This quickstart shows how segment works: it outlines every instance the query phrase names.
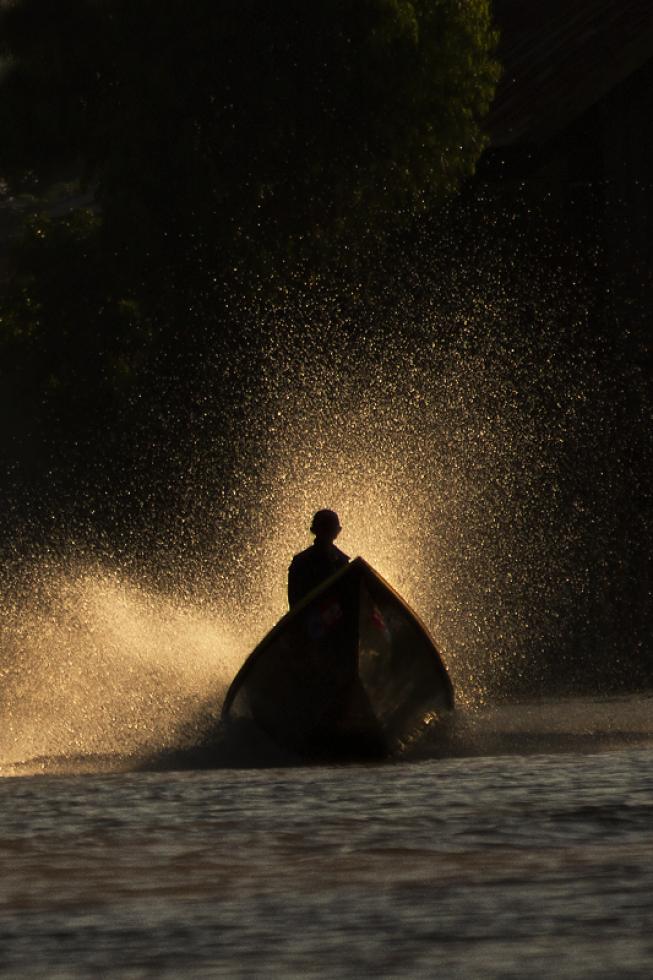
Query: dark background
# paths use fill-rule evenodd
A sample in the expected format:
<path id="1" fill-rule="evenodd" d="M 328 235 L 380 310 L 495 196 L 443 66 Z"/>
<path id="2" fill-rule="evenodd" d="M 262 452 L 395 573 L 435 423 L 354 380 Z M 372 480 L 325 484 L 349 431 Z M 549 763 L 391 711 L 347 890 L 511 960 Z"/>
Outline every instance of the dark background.
<path id="1" fill-rule="evenodd" d="M 645 1 L 528 4 L 495 0 L 502 77 L 484 127 L 490 140 L 472 177 L 461 176 L 456 196 L 432 201 L 388 230 L 372 218 L 373 204 L 356 212 L 354 247 L 342 236 L 326 252 L 318 233 L 306 249 L 283 248 L 283 261 L 273 260 L 280 218 L 271 212 L 264 237 L 250 236 L 217 282 L 211 273 L 214 257 L 190 240 L 202 237 L 202 216 L 189 211 L 175 241 L 134 214 L 131 247 L 114 251 L 95 234 L 100 212 L 94 191 L 80 188 L 77 174 L 62 166 L 54 191 L 37 183 L 8 184 L 1 214 L 4 289 L 1 432 L 4 555 L 9 565 L 44 551 L 106 556 L 147 573 L 170 589 L 209 560 L 229 565 L 242 547 L 243 526 L 263 485 L 273 388 L 276 399 L 283 362 L 295 365 L 284 383 L 292 393 L 300 368 L 293 352 L 307 350 L 347 393 L 349 371 L 383 372 L 387 350 L 402 349 L 417 392 L 444 385 L 444 365 L 461 358 L 460 377 L 469 375 L 459 431 L 446 445 L 463 494 L 471 543 L 449 542 L 447 555 L 459 571 L 460 592 L 480 608 L 488 638 L 499 643 L 501 614 L 546 606 L 547 623 L 534 638 L 538 656 L 511 687 L 518 692 L 649 686 L 652 679 L 650 574 L 651 468 L 650 412 L 653 186 L 653 22 Z M 203 530 L 245 478 L 254 488 L 221 531 L 218 556 Z M 551 554 L 567 534 L 557 580 L 547 593 L 526 540 L 530 537 Z M 480 465 L 473 495 L 468 476 L 493 440 L 494 450 L 515 478 L 508 488 Z M 532 430 L 507 461 L 509 434 L 498 420 L 512 415 Z M 324 182 L 336 179 L 327 166 L 311 177 L 310 220 L 321 210 Z M 511 595 L 504 585 L 512 549 L 520 591 Z M 276 360 L 268 354 L 280 321 L 288 322 Z M 492 436 L 478 437 L 481 417 L 495 420 Z M 487 614 L 487 592 L 494 594 L 495 622 Z M 335 333 L 347 350 L 328 350 Z M 434 454 L 433 468 L 447 466 L 445 455 Z M 175 189 L 155 188 L 160 203 Z M 142 160 L 135 163 L 136 184 L 144 175 Z M 280 156 L 280 173 L 292 164 Z M 315 157 L 329 158 L 328 144 Z M 399 386 L 398 401 L 411 397 Z"/>

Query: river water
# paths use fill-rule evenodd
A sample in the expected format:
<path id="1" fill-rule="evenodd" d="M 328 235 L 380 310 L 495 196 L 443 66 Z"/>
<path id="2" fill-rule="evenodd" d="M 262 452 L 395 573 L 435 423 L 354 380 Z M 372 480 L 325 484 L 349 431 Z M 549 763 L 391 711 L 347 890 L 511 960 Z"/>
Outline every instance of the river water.
<path id="1" fill-rule="evenodd" d="M 653 734 L 650 697 L 506 705 L 461 715 L 449 746 L 430 757 L 378 765 L 195 769 L 136 768 L 103 760 L 40 760 L 0 779 L 0 975 L 8 977 L 428 977 L 650 977 L 653 969 Z"/>

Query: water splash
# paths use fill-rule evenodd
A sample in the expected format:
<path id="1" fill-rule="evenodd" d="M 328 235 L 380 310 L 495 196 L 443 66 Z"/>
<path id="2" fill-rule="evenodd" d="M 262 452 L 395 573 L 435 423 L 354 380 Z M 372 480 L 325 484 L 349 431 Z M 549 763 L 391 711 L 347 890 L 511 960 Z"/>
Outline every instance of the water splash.
<path id="1" fill-rule="evenodd" d="M 609 546 L 609 501 L 615 482 L 600 463 L 611 428 L 600 364 L 585 311 L 571 310 L 559 278 L 538 285 L 541 313 L 525 318 L 521 297 L 497 275 L 484 293 L 476 281 L 445 302 L 442 284 L 429 283 L 434 301 L 425 309 L 400 308 L 377 329 L 369 322 L 353 333 L 350 321 L 333 313 L 335 304 L 315 286 L 267 312 L 268 344 L 261 358 L 250 419 L 257 420 L 238 449 L 243 460 L 236 522 L 247 528 L 233 557 L 246 595 L 272 623 L 284 605 L 286 558 L 307 543 L 311 512 L 324 505 L 338 510 L 344 529 L 338 544 L 351 555 L 361 554 L 395 585 L 422 616 L 440 645 L 463 703 L 477 704 L 531 672 L 534 687 L 566 658 L 570 677 L 576 655 L 582 674 L 592 637 L 583 635 L 579 620 L 591 621 L 598 609 L 600 552 Z M 570 330 L 586 331 L 585 342 L 569 342 Z"/>
<path id="2" fill-rule="evenodd" d="M 154 528 L 148 541 L 165 542 L 156 559 L 145 554 L 148 586 L 113 562 L 78 569 L 61 560 L 39 565 L 2 609 L 4 729 L 0 750 L 2 760 L 54 753 L 139 752 L 178 744 L 202 731 L 197 719 L 218 708 L 224 689 L 247 653 L 285 610 L 286 569 L 291 556 L 309 543 L 310 514 L 323 506 L 338 510 L 344 527 L 339 543 L 351 556 L 361 554 L 405 596 L 432 631 L 453 677 L 459 703 L 473 709 L 514 692 L 549 693 L 574 687 L 626 685 L 639 657 L 635 629 L 623 647 L 630 613 L 645 625 L 648 591 L 638 583 L 638 560 L 626 565 L 646 536 L 627 529 L 634 516 L 624 504 L 642 488 L 632 460 L 642 448 L 632 433 L 645 430 L 635 409 L 624 410 L 623 366 L 614 355 L 620 324 L 605 325 L 595 284 L 603 273 L 591 249 L 560 252 L 538 219 L 497 213 L 480 201 L 464 233 L 446 231 L 425 243 L 414 243 L 385 282 L 321 281 L 310 273 L 287 285 L 273 300 L 252 300 L 235 348 L 205 359 L 198 375 L 192 431 L 173 414 L 154 441 L 145 432 L 142 449 L 149 473 L 169 474 L 173 457 L 178 481 L 159 495 L 176 500 L 176 514 Z M 614 588 L 616 567 L 621 568 L 622 594 Z M 629 397 L 638 390 L 629 374 Z"/>
<path id="3" fill-rule="evenodd" d="M 40 564 L 14 585 L 12 597 L 4 596 L 0 634 L 3 722 L 0 738 L 0 767 L 41 757 L 45 768 L 56 757 L 72 759 L 88 756 L 140 756 L 193 742 L 202 736 L 203 728 L 218 713 L 224 691 L 242 655 L 242 644 L 229 623 L 213 609 L 153 592 L 117 573 L 89 566 L 74 570 Z"/>

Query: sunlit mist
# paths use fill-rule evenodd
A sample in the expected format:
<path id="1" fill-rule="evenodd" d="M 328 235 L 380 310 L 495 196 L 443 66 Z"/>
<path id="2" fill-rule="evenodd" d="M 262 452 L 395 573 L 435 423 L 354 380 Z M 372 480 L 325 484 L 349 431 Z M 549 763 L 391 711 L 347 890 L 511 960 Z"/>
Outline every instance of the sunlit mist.
<path id="1" fill-rule="evenodd" d="M 605 379 L 605 355 L 595 340 L 593 314 L 575 278 L 573 255 L 520 266 L 518 248 L 506 259 L 483 248 L 483 203 L 479 220 L 471 223 L 480 243 L 470 259 L 456 238 L 429 243 L 419 267 L 395 268 L 390 293 L 378 311 L 358 302 L 367 284 L 342 288 L 307 277 L 273 301 L 251 299 L 237 343 L 203 363 L 196 394 L 196 423 L 186 443 L 143 442 L 151 471 L 174 455 L 179 485 L 163 489 L 176 505 L 175 516 L 149 537 L 165 543 L 164 557 L 143 552 L 144 575 L 117 558 L 78 566 L 73 545 L 58 558 L 39 560 L 6 590 L 0 614 L 3 729 L 0 738 L 0 763 L 59 754 L 135 753 L 191 742 L 217 719 L 226 687 L 251 649 L 286 611 L 286 573 L 292 555 L 310 544 L 310 516 L 320 508 L 336 509 L 344 527 L 337 544 L 351 557 L 362 556 L 401 593 L 428 627 L 452 676 L 458 704 L 472 709 L 515 689 L 542 691 L 565 670 L 568 682 L 596 660 L 597 634 L 610 671 L 620 644 L 609 603 L 610 554 L 622 545 L 612 506 L 627 468 L 620 456 L 618 395 Z"/>
<path id="2" fill-rule="evenodd" d="M 574 486 L 573 453 L 596 454 L 600 438 L 594 421 L 601 393 L 591 348 L 571 356 L 558 330 L 568 313 L 556 283 L 540 284 L 543 314 L 536 327 L 520 324 L 518 300 L 499 281 L 475 280 L 455 298 L 443 297 L 434 282 L 434 304 L 424 312 L 396 310 L 381 330 L 352 333 L 350 325 L 332 312 L 328 300 L 307 290 L 284 305 L 267 311 L 268 343 L 248 406 L 249 426 L 238 445 L 240 464 L 237 500 L 229 493 L 222 514 L 219 487 L 202 512 L 219 527 L 226 520 L 243 527 L 232 557 L 233 577 L 253 633 L 264 634 L 286 608 L 285 577 L 290 556 L 312 541 L 308 530 L 313 512 L 324 507 L 336 509 L 344 527 L 337 544 L 351 556 L 362 555 L 407 599 L 429 628 L 455 681 L 459 703 L 482 704 L 488 688 L 506 687 L 559 640 L 561 626 L 580 596 L 588 594 L 593 542 L 603 520 L 599 502 L 609 488 L 599 480 L 591 488 Z M 205 452 L 205 473 L 210 486 L 210 449 Z M 575 505 L 581 495 L 585 511 Z"/>
<path id="3" fill-rule="evenodd" d="M 20 590 L 2 610 L 0 671 L 2 675 L 3 728 L 0 738 L 0 766 L 38 757 L 108 754 L 126 755 L 183 743 L 199 736 L 194 726 L 218 710 L 225 688 L 241 656 L 233 629 L 213 612 L 162 596 L 96 567 L 74 573 L 33 571 Z"/>

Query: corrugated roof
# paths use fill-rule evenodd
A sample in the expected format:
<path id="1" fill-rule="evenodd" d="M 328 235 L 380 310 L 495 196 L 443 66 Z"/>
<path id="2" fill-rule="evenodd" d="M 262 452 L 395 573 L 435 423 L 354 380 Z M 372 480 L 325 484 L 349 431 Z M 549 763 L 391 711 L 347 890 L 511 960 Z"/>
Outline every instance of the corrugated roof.
<path id="1" fill-rule="evenodd" d="M 653 57 L 653 0 L 494 0 L 495 20 L 501 32 L 499 55 L 504 71 L 488 121 L 493 146 L 525 142 L 543 143 L 563 129 L 625 79 Z"/>

